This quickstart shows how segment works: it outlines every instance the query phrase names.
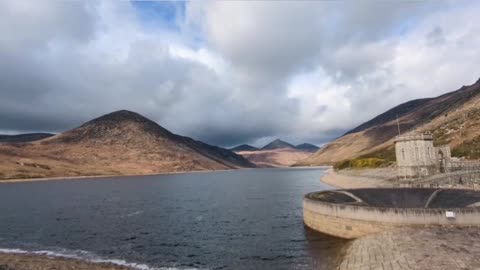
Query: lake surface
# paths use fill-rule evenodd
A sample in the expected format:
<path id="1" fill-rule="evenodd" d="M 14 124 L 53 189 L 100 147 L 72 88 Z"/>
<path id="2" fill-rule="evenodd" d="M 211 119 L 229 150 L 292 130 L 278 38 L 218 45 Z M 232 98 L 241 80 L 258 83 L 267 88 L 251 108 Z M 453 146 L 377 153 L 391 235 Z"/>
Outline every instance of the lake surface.
<path id="1" fill-rule="evenodd" d="M 136 263 L 139 268 L 152 269 L 174 268 L 187 269 L 327 269 L 328 261 L 336 256 L 342 241 L 313 232 L 304 227 L 302 215 L 302 198 L 305 193 L 330 188 L 318 180 L 324 173 L 324 169 L 255 169 L 219 172 L 196 173 L 99 179 L 0 184 L 0 247 L 5 251 L 16 249 L 32 252 L 37 251 L 92 260 L 109 260 L 119 263 Z"/>

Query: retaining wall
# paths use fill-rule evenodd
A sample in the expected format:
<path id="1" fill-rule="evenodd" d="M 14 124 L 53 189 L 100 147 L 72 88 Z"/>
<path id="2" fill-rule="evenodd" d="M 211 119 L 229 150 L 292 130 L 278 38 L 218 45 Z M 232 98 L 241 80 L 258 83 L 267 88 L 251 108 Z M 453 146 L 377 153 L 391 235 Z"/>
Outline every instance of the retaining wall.
<path id="1" fill-rule="evenodd" d="M 467 170 L 465 171 L 457 171 L 446 173 L 434 175 L 421 180 L 418 180 L 417 183 L 426 183 L 447 184 L 457 184 L 455 185 L 462 184 L 467 185 L 480 184 L 480 170 Z"/>
<path id="2" fill-rule="evenodd" d="M 420 227 L 441 225 L 446 226 L 475 226 L 480 224 L 480 208 L 475 207 L 440 209 L 436 208 L 391 208 L 344 204 L 332 203 L 314 199 L 309 195 L 316 194 L 312 193 L 305 195 L 303 202 L 304 216 L 304 223 L 309 227 L 320 232 L 342 238 L 351 239 L 386 230 L 401 226 L 420 226 Z M 450 211 L 454 212 L 455 218 L 446 218 L 446 211 Z"/>

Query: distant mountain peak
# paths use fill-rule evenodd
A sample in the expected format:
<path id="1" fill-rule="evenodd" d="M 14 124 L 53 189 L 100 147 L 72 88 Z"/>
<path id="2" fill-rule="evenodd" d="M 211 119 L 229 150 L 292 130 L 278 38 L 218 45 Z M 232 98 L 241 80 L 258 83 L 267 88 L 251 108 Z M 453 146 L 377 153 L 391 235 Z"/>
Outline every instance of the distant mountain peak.
<path id="1" fill-rule="evenodd" d="M 85 123 L 84 125 L 87 125 L 102 122 L 115 122 L 130 121 L 143 123 L 150 122 L 154 123 L 153 121 L 135 112 L 134 112 L 127 110 L 117 110 L 119 111 L 112 112 L 99 117 Z"/>
<path id="2" fill-rule="evenodd" d="M 293 145 L 279 139 L 275 139 L 275 140 L 266 145 L 262 148 L 260 149 L 265 150 L 271 150 L 285 148 L 296 148 Z"/>
<path id="3" fill-rule="evenodd" d="M 119 110 L 99 117 L 87 122 L 80 126 L 54 137 L 44 143 L 78 143 L 82 142 L 87 143 L 117 143 L 122 144 L 127 142 L 131 144 L 135 141 L 140 142 L 145 140 L 146 136 L 170 138 L 174 135 L 170 132 L 153 121 L 137 113 L 126 110 Z"/>
<path id="4" fill-rule="evenodd" d="M 302 151 L 311 152 L 316 152 L 319 148 L 318 146 L 308 143 L 301 143 L 303 144 L 296 145 L 295 148 Z"/>
<path id="5" fill-rule="evenodd" d="M 247 144 L 244 144 L 228 149 L 234 152 L 249 151 L 258 151 L 259 149 L 253 146 Z"/>

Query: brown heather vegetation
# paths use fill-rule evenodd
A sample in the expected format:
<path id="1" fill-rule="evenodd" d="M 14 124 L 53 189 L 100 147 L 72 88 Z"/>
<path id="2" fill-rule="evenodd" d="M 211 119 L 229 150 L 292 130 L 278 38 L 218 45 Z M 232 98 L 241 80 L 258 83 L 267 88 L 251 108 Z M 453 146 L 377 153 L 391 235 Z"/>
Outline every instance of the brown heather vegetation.
<path id="1" fill-rule="evenodd" d="M 199 142 L 190 138 L 176 135 L 163 128 L 152 121 L 138 114 L 127 111 L 119 111 L 95 119 L 77 128 L 52 137 L 37 141 L 25 143 L 0 143 L 0 179 L 61 177 L 104 175 L 148 174 L 170 172 L 232 169 L 244 167 L 253 167 L 254 165 L 242 157 L 228 150 Z"/>
<path id="2" fill-rule="evenodd" d="M 480 157 L 479 151 L 480 147 L 480 80 L 470 86 L 465 86 L 456 91 L 434 98 L 415 100 L 400 105 L 386 112 L 363 124 L 323 147 L 312 156 L 298 163 L 298 165 L 332 165 L 336 163 L 366 157 L 380 158 L 386 161 L 391 161 L 390 155 L 385 152 L 385 157 L 375 156 L 387 149 L 393 149 L 393 139 L 398 134 L 397 125 L 397 115 L 402 133 L 410 131 L 423 132 L 429 131 L 433 133 L 435 145 L 448 144 L 451 148 L 454 156 L 476 159 Z"/>
<path id="3" fill-rule="evenodd" d="M 457 157 L 464 157 L 467 159 L 480 159 L 480 137 L 476 137 L 476 138 L 470 141 L 465 142 L 452 149 L 452 156 Z"/>

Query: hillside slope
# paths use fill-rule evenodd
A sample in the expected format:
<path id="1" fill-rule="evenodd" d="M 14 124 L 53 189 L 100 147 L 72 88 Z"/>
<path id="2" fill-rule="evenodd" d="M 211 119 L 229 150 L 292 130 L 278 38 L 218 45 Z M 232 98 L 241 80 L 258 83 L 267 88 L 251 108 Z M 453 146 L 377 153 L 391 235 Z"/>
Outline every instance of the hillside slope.
<path id="1" fill-rule="evenodd" d="M 434 134 L 434 144 L 448 144 L 453 150 L 454 154 L 459 152 L 463 145 L 473 142 L 479 138 L 480 134 L 480 79 L 474 85 L 464 86 L 458 90 L 433 98 L 422 99 L 410 101 L 395 107 L 346 133 L 341 137 L 326 145 L 309 158 L 298 163 L 298 165 L 313 165 L 332 164 L 344 160 L 362 156 L 366 156 L 375 154 L 393 146 L 393 137 L 398 135 L 397 116 L 401 132 L 413 131 L 422 132 L 429 131 Z M 475 153 L 463 153 L 468 158 L 473 158 Z"/>
<path id="2" fill-rule="evenodd" d="M 223 148 L 212 146 L 183 136 L 175 135 L 152 121 L 136 113 L 128 111 L 118 111 L 97 118 L 84 124 L 79 127 L 46 139 L 28 143 L 0 144 L 0 178 L 17 178 L 62 176 L 143 174 L 167 172 L 229 169 L 256 166 L 243 157 Z"/>

